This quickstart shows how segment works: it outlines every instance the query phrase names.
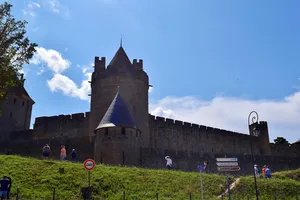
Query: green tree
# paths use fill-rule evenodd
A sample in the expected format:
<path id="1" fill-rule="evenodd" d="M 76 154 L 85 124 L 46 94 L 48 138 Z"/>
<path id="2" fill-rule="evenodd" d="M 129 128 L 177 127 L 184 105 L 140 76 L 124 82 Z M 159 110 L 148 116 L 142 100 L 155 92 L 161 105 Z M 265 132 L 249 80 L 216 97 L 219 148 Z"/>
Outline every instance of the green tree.
<path id="1" fill-rule="evenodd" d="M 30 43 L 29 39 L 25 36 L 26 32 L 26 21 L 19 21 L 15 19 L 11 12 L 12 5 L 5 2 L 2 4 L 0 4 L 0 116 L 1 114 L 2 104 L 6 98 L 8 89 L 16 85 L 18 80 L 16 79 L 16 75 L 18 78 L 20 74 L 19 72 L 24 64 L 28 64 L 30 59 L 32 58 L 35 52 L 36 43 Z"/>
<path id="2" fill-rule="evenodd" d="M 277 144 L 289 144 L 289 142 L 283 137 L 276 137 L 278 138 L 274 139 L 274 143 Z"/>

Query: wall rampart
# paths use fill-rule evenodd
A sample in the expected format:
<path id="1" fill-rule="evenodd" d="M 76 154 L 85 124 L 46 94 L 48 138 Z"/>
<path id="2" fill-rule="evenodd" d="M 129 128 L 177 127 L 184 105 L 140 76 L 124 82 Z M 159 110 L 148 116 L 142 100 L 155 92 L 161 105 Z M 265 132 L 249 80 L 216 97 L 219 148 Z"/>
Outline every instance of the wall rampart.
<path id="1" fill-rule="evenodd" d="M 280 144 L 276 144 L 272 143 L 270 144 L 272 155 L 280 156 L 291 157 L 300 157 L 300 145 Z"/>
<path id="2" fill-rule="evenodd" d="M 235 154 L 250 155 L 250 138 L 253 144 L 254 154 L 260 154 L 259 147 L 258 138 L 244 134 L 220 129 L 207 126 L 199 125 L 181 121 L 155 116 L 150 115 L 150 131 L 152 144 L 150 146 L 154 149 L 166 149 L 171 150 L 176 152 L 183 151 L 188 152 L 188 156 L 191 156 L 192 154 L 201 155 L 209 154 L 210 155 L 224 155 Z"/>
<path id="3" fill-rule="evenodd" d="M 72 149 L 75 149 L 77 153 L 77 161 L 83 161 L 89 158 L 93 158 L 94 150 L 94 139 L 87 136 L 83 137 L 73 138 L 62 137 L 58 138 L 39 138 L 33 139 L 23 138 L 19 138 L 16 140 L 0 141 L 0 153 L 5 154 L 11 154 L 24 156 L 28 157 L 42 158 L 42 149 L 45 144 L 49 144 L 52 152 L 50 156 L 51 159 L 60 159 L 60 149 L 61 145 L 65 145 L 67 152 L 67 159 L 71 161 L 71 153 Z"/>
<path id="4" fill-rule="evenodd" d="M 217 171 L 216 157 L 224 157 L 222 156 L 212 156 L 208 154 L 200 155 L 194 155 L 190 156 L 188 152 L 180 150 L 180 151 L 167 150 L 144 148 L 140 149 L 142 159 L 142 166 L 147 168 L 162 169 L 166 168 L 166 162 L 165 158 L 166 152 L 170 156 L 173 162 L 173 169 L 177 170 L 190 171 L 198 171 L 197 166 L 205 161 L 209 161 L 208 168 L 204 171 L 207 173 L 222 173 Z M 294 169 L 298 169 L 300 166 L 300 162 L 299 157 L 290 158 L 283 156 L 262 156 L 258 155 L 254 156 L 255 164 L 257 164 L 260 171 L 264 165 L 269 165 L 273 172 Z M 235 154 L 234 157 L 238 158 L 238 162 L 241 169 L 239 172 L 229 172 L 226 174 L 237 175 L 243 175 L 247 174 L 249 175 L 253 173 L 253 169 L 252 156 L 250 155 L 239 154 Z"/>
<path id="5" fill-rule="evenodd" d="M 87 136 L 88 134 L 89 122 L 89 118 L 90 112 L 85 112 L 87 113 L 78 113 L 70 115 L 63 115 L 44 117 L 39 117 L 35 119 L 34 128 L 34 137 L 40 138 L 47 137 L 53 138 L 57 137 L 61 137 L 65 136 L 70 137 L 78 137 Z"/>

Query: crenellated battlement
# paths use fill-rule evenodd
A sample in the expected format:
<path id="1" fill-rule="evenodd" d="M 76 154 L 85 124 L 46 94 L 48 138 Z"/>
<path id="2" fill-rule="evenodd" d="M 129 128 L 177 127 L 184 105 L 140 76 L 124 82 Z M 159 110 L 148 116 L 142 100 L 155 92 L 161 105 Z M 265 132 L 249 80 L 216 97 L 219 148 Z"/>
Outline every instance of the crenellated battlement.
<path id="1" fill-rule="evenodd" d="M 100 57 L 95 57 L 94 64 L 95 72 L 98 72 L 105 71 L 106 65 L 106 59 L 105 57 L 101 57 L 101 59 L 98 58 Z"/>
<path id="2" fill-rule="evenodd" d="M 217 128 L 201 125 L 188 122 L 181 121 L 168 118 L 166 118 L 158 116 L 149 115 L 150 120 L 156 124 L 160 126 L 173 127 L 181 128 L 186 130 L 197 131 L 201 133 L 206 132 L 206 133 L 210 133 L 221 134 L 225 136 L 235 136 L 239 135 L 243 137 L 244 136 L 248 137 L 248 135 L 242 133 L 234 132 Z M 267 123 L 265 122 L 259 122 L 262 124 Z"/>
<path id="3" fill-rule="evenodd" d="M 46 124 L 51 124 L 55 125 L 63 123 L 76 123 L 84 121 L 88 121 L 89 119 L 90 112 L 86 112 L 84 113 L 77 113 L 69 115 L 48 116 L 38 117 L 35 119 L 34 128 L 35 129 Z"/>
<path id="4" fill-rule="evenodd" d="M 137 69 L 143 69 L 143 60 L 142 59 L 136 60 L 138 59 L 133 59 L 132 65 Z"/>

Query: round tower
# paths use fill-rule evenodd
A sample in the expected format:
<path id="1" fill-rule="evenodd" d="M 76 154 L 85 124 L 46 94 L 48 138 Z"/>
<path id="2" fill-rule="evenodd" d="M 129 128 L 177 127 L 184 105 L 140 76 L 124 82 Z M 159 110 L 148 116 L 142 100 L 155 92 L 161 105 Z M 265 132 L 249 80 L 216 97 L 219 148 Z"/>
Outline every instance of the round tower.
<path id="1" fill-rule="evenodd" d="M 141 131 L 142 136 L 141 146 L 149 147 L 149 123 L 148 99 L 149 79 L 147 74 L 143 69 L 143 61 L 134 59 L 132 64 L 122 46 L 120 46 L 113 58 L 106 68 L 105 63 L 105 58 L 95 57 L 94 71 L 92 75 L 91 86 L 91 101 L 90 122 L 89 126 L 90 128 L 89 133 L 92 134 L 99 124 L 102 119 L 115 96 L 119 85 L 121 90 L 119 92 L 123 99 L 136 124 L 137 128 Z"/>
<path id="2" fill-rule="evenodd" d="M 96 136 L 95 140 L 94 153 L 94 158 L 96 162 L 114 165 L 133 165 L 137 166 L 140 165 L 140 144 L 141 134 L 136 125 L 131 114 L 128 109 L 126 104 L 121 96 L 119 92 L 118 92 L 113 100 L 110 105 L 101 121 L 97 127 L 94 132 Z"/>

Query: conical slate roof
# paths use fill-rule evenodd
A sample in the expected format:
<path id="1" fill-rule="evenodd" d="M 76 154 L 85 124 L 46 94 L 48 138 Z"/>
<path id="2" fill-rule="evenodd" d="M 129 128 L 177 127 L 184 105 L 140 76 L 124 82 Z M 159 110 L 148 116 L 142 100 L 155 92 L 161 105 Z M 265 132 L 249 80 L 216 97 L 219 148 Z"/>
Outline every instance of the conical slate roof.
<path id="1" fill-rule="evenodd" d="M 104 128 L 115 127 L 119 127 L 132 128 L 137 129 L 132 116 L 127 107 L 119 92 L 118 92 L 112 102 L 108 109 L 97 128 L 96 128 L 94 132 L 99 129 Z"/>
<path id="2" fill-rule="evenodd" d="M 30 101 L 34 104 L 35 103 L 31 97 L 29 95 L 25 88 L 23 83 L 25 82 L 22 83 L 22 81 L 25 81 L 25 79 L 23 79 L 23 74 L 21 74 L 21 78 L 19 78 L 17 74 L 14 74 L 12 78 L 16 80 L 17 81 L 16 85 L 8 89 L 8 93 L 12 95 L 15 95 L 19 97 Z"/>
<path id="3" fill-rule="evenodd" d="M 125 51 L 121 45 L 112 59 L 108 66 L 116 66 L 120 67 L 122 65 L 127 66 L 131 66 L 131 63 Z"/>

